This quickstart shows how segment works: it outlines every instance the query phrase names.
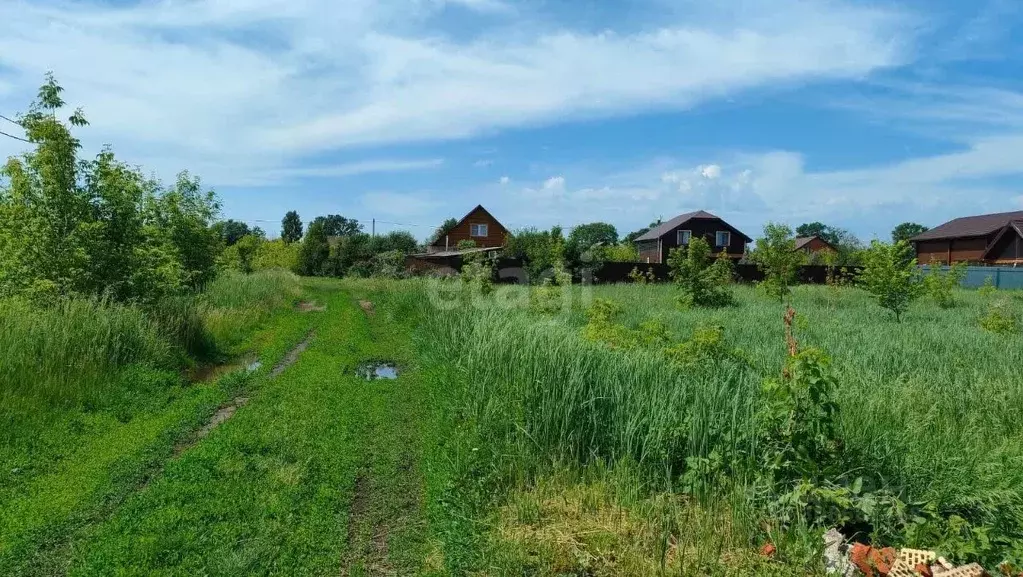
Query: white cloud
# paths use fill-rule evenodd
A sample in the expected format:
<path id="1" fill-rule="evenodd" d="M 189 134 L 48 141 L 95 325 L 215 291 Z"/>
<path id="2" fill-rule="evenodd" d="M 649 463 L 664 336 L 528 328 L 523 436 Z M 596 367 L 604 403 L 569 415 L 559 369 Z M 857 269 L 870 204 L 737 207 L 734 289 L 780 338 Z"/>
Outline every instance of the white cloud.
<path id="1" fill-rule="evenodd" d="M 510 183 L 510 177 L 506 176 L 502 176 L 499 180 L 500 185 L 506 185 Z"/>
<path id="2" fill-rule="evenodd" d="M 380 172 L 395 172 L 421 170 L 440 167 L 444 163 L 443 159 L 411 160 L 384 160 L 379 159 L 366 161 L 341 164 L 329 166 L 307 166 L 299 168 L 275 169 L 252 175 L 253 183 L 274 184 L 281 181 L 294 178 L 333 178 Z"/>
<path id="3" fill-rule="evenodd" d="M 493 163 L 493 161 L 489 159 L 481 159 L 474 162 L 473 165 L 478 168 L 483 168 L 491 166 Z"/>
<path id="4" fill-rule="evenodd" d="M 308 154 L 346 147 L 468 137 L 501 129 L 658 108 L 685 108 L 722 95 L 754 87 L 827 78 L 858 78 L 906 60 L 906 20 L 900 13 L 839 3 L 784 0 L 763 8 L 745 3 L 743 23 L 693 22 L 682 17 L 623 32 L 594 33 L 536 15 L 517 16 L 508 3 L 491 0 L 458 0 L 457 4 L 487 14 L 492 23 L 472 35 L 455 36 L 436 26 L 435 17 L 445 2 L 347 0 L 342 11 L 330 0 L 287 1 L 283 0 L 171 0 L 131 4 L 79 2 L 0 0 L 0 87 L 0 111 L 22 110 L 46 70 L 53 70 L 65 87 L 69 103 L 83 106 L 92 126 L 79 132 L 90 149 L 109 142 L 124 156 L 166 176 L 179 168 L 191 168 L 215 181 L 239 181 L 242 173 L 293 167 Z M 714 9 L 728 14 L 732 1 Z"/>
<path id="5" fill-rule="evenodd" d="M 565 190 L 565 178 L 561 176 L 556 176 L 548 179 L 542 185 L 543 190 L 553 192 L 553 193 L 562 192 Z"/>
<path id="6" fill-rule="evenodd" d="M 721 177 L 721 166 L 714 164 L 707 165 L 703 165 L 698 168 L 698 170 L 701 176 L 706 179 L 713 180 Z"/>

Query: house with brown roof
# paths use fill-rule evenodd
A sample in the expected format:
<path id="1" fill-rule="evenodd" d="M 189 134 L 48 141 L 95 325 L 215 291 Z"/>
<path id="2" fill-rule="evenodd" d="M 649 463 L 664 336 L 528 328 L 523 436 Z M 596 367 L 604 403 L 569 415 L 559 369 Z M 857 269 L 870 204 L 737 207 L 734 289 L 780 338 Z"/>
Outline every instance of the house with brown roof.
<path id="1" fill-rule="evenodd" d="M 992 265 L 1001 264 L 1023 264 L 1023 211 L 1016 211 L 958 218 L 927 231 L 910 239 L 916 250 L 918 262 L 923 265 L 935 261 L 945 264 L 960 262 L 979 263 Z"/>
<path id="2" fill-rule="evenodd" d="M 810 254 L 826 251 L 830 251 L 837 252 L 834 246 L 819 236 L 816 235 L 808 237 L 795 237 L 795 250 L 804 252 Z"/>
<path id="3" fill-rule="evenodd" d="M 654 263 L 665 263 L 671 249 L 688 245 L 692 238 L 703 237 L 708 241 L 714 254 L 725 252 L 727 256 L 736 259 L 741 259 L 745 253 L 746 246 L 752 239 L 720 218 L 710 213 L 701 210 L 680 215 L 657 226 L 635 239 L 641 262 Z"/>
<path id="4" fill-rule="evenodd" d="M 481 205 L 477 205 L 452 228 L 445 234 L 436 239 L 427 249 L 427 253 L 435 253 L 456 251 L 459 243 L 463 241 L 473 241 L 477 249 L 495 249 L 503 246 L 509 231 L 489 212 Z"/>

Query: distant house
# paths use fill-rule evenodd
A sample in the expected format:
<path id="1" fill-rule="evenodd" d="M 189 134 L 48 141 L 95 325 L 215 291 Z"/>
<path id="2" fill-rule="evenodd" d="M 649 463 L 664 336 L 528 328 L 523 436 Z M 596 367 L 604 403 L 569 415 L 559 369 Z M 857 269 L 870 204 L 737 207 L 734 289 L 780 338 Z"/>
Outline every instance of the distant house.
<path id="1" fill-rule="evenodd" d="M 708 241 L 714 254 L 725 252 L 730 258 L 739 259 L 743 257 L 746 246 L 752 239 L 717 216 L 702 210 L 680 215 L 653 228 L 635 240 L 642 262 L 657 263 L 666 263 L 671 249 L 681 246 L 687 246 L 692 238 L 703 237 Z"/>
<path id="2" fill-rule="evenodd" d="M 916 249 L 918 263 L 927 264 L 933 260 L 946 264 L 957 262 L 979 263 L 992 265 L 1003 264 L 1023 264 L 1023 211 L 1010 212 L 957 218 L 909 239 Z"/>
<path id="3" fill-rule="evenodd" d="M 824 251 L 828 251 L 837 252 L 835 247 L 830 243 L 816 235 L 808 237 L 799 237 L 795 238 L 795 250 L 804 252 L 808 254 L 816 253 Z"/>
<path id="4" fill-rule="evenodd" d="M 427 248 L 428 253 L 450 252 L 456 250 L 460 241 L 472 240 L 477 248 L 499 248 L 504 245 L 508 230 L 481 205 L 477 206 L 464 216 L 456 225 Z"/>

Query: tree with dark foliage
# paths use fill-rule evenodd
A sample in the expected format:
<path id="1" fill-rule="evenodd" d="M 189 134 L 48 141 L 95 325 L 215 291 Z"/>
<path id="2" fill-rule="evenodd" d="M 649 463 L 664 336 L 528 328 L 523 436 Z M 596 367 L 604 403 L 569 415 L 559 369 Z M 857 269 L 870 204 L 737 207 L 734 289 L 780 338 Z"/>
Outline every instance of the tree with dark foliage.
<path id="1" fill-rule="evenodd" d="M 303 232 L 303 224 L 297 212 L 293 210 L 286 213 L 282 221 L 282 227 L 281 238 L 287 243 L 297 242 L 302 238 Z"/>

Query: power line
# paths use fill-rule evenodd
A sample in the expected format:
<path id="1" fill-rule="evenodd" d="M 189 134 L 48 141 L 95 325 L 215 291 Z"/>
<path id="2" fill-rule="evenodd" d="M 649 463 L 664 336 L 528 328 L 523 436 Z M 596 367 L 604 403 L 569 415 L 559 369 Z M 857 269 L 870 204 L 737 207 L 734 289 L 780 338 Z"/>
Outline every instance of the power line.
<path id="1" fill-rule="evenodd" d="M 19 126 L 23 126 L 24 125 L 20 122 L 13 120 L 10 118 L 4 115 L 0 114 L 0 119 L 2 119 Z"/>
<path id="2" fill-rule="evenodd" d="M 1 135 L 20 141 L 31 144 L 35 144 L 32 141 L 16 136 L 6 133 L 7 132 L 0 131 L 0 135 Z"/>

